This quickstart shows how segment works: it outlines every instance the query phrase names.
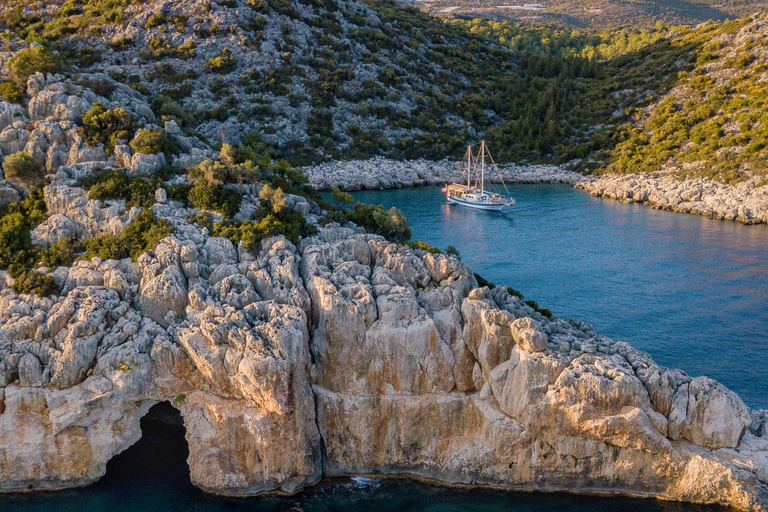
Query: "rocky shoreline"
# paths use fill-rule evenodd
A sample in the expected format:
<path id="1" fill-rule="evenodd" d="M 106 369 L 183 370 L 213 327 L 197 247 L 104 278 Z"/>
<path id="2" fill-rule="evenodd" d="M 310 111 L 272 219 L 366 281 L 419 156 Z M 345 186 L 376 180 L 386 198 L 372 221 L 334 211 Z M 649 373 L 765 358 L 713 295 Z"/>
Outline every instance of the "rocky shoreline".
<path id="1" fill-rule="evenodd" d="M 362 161 L 335 161 L 302 168 L 312 185 L 319 190 L 327 190 L 334 187 L 349 191 L 403 188 L 431 185 L 442 185 L 451 180 L 460 177 L 462 163 L 450 160 L 434 161 L 422 160 L 400 161 L 379 157 Z M 576 184 L 585 179 L 583 175 L 568 170 L 560 166 L 548 165 L 527 165 L 506 164 L 498 166 L 499 175 L 490 175 L 486 178 L 495 184 L 502 180 L 507 184 L 520 183 L 557 183 Z"/>
<path id="2" fill-rule="evenodd" d="M 54 270 L 59 294 L 43 298 L 13 292 L 9 275 L 0 284 L 0 431 L 0 491 L 55 489 L 85 485 L 103 476 L 108 460 L 140 438 L 139 421 L 155 403 L 167 401 L 184 417 L 192 483 L 208 492 L 232 496 L 295 492 L 329 475 L 377 475 L 422 478 L 450 485 L 651 496 L 672 500 L 723 504 L 750 511 L 768 511 L 768 411 L 750 409 L 736 394 L 717 382 L 659 366 L 647 354 L 598 334 L 584 321 L 542 316 L 503 287 L 479 287 L 471 270 L 458 259 L 389 242 L 354 225 L 317 224 L 323 213 L 316 205 L 293 197 L 290 207 L 317 225 L 318 232 L 294 245 L 281 236 L 266 239 L 256 251 L 215 236 L 189 220 L 194 211 L 168 200 L 152 205 L 154 214 L 174 226 L 174 233 L 136 260 L 85 260 Z M 128 213 L 123 202 L 87 200 L 71 178 L 62 177 L 46 187 L 45 199 L 50 213 L 79 227 Z M 66 208 L 69 197 L 79 197 L 81 208 Z M 245 202 L 252 205 L 259 199 L 246 195 Z"/>
<path id="3" fill-rule="evenodd" d="M 703 215 L 715 219 L 734 220 L 747 224 L 768 223 L 768 182 L 762 178 L 754 178 L 735 185 L 728 185 L 705 178 L 678 179 L 673 176 L 643 174 L 586 176 L 569 170 L 564 166 L 499 164 L 500 177 L 506 184 L 562 183 L 585 190 L 593 196 L 647 205 L 658 209 Z M 427 160 L 397 161 L 384 158 L 375 158 L 370 160 L 330 162 L 303 168 L 313 186 L 320 190 L 327 190 L 334 187 L 349 191 L 391 189 L 443 184 L 457 178 L 462 165 L 458 162 L 446 160 L 436 162 Z M 498 176 L 489 176 L 488 181 L 497 183 L 501 181 Z"/>
<path id="4" fill-rule="evenodd" d="M 108 461 L 141 438 L 140 419 L 158 402 L 168 402 L 184 417 L 191 483 L 208 492 L 235 496 L 295 492 L 325 476 L 369 474 L 426 478 L 448 484 L 654 496 L 671 500 L 729 505 L 747 511 L 768 512 L 768 411 L 750 409 L 735 393 L 715 381 L 657 365 L 648 354 L 601 335 L 583 321 L 542 315 L 504 287 L 481 287 L 471 269 L 454 256 L 389 241 L 347 221 L 344 214 L 332 217 L 310 198 L 266 188 L 270 178 L 302 191 L 302 174 L 279 168 L 256 177 L 193 137 L 181 133 L 174 121 L 159 123 L 142 97 L 116 85 L 108 99 L 61 77 L 36 75 L 30 78 L 28 107 L 0 103 L 0 147 L 4 156 L 24 150 L 45 175 L 38 219 L 18 234 L 38 249 L 106 236 L 102 242 L 117 245 L 128 231 L 135 239 L 163 230 L 139 251 L 97 253 L 135 256 L 73 258 L 47 267 L 38 258 L 22 269 L 0 270 L 0 491 L 45 490 L 87 485 L 104 476 Z M 453 165 L 409 162 L 407 178 L 377 161 L 345 163 L 331 181 L 321 171 L 309 172 L 314 184 L 364 187 L 369 184 L 409 186 L 443 178 Z M 210 214 L 177 188 L 190 180 L 184 168 L 211 159 L 204 167 L 237 175 L 210 195 L 238 193 L 237 209 L 229 216 L 249 231 L 215 231 L 224 214 Z M 130 108 L 138 126 L 110 151 L 84 140 L 77 122 L 94 103 Z M 142 196 L 138 203 L 107 194 L 94 199 L 82 180 L 103 169 L 119 169 Z M 504 171 L 510 180 L 575 182 L 578 175 L 550 166 L 509 167 Z M 149 129 L 174 143 L 172 157 L 133 150 L 140 131 Z M 28 193 L 10 171 L 0 183 L 4 203 L 15 203 Z M 260 239 L 257 212 L 282 218 Z M 24 277 L 46 281 L 41 296 L 24 293 Z M 24 227 L 22 213 L 11 213 L 6 224 Z M 150 227 L 138 228 L 141 216 L 158 221 Z M 381 210 L 371 220 L 390 218 Z"/>
<path id="5" fill-rule="evenodd" d="M 624 202 L 644 204 L 655 208 L 682 213 L 691 213 L 722 220 L 733 220 L 748 224 L 768 223 L 768 182 L 763 178 L 755 178 L 733 185 L 723 184 L 704 177 L 681 180 L 669 175 L 653 175 L 645 173 L 640 175 L 603 175 L 575 183 L 576 187 L 587 191 L 593 196 L 619 200 Z"/>

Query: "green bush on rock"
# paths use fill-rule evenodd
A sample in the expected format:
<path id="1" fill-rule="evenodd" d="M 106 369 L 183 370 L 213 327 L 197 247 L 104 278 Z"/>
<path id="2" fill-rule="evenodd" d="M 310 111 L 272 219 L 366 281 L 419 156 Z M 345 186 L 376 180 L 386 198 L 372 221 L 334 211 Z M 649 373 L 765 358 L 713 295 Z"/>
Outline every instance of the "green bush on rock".
<path id="1" fill-rule="evenodd" d="M 171 227 L 166 221 L 157 218 L 149 209 L 145 209 L 127 225 L 119 236 L 108 234 L 83 241 L 89 257 L 98 257 L 102 259 L 122 259 L 128 257 L 135 259 L 143 253 L 154 248 L 159 241 L 174 232 Z"/>
<path id="2" fill-rule="evenodd" d="M 109 151 L 115 146 L 118 140 L 128 140 L 133 135 L 135 128 L 135 120 L 128 112 L 121 108 L 107 109 L 102 103 L 97 103 L 82 116 L 82 126 L 80 130 L 86 143 L 90 145 L 94 145 L 100 143 L 104 144 L 106 150 Z"/>
<path id="3" fill-rule="evenodd" d="M 141 207 L 150 207 L 154 201 L 153 194 L 159 184 L 139 178 L 130 178 L 121 170 L 109 170 L 89 177 L 92 181 L 88 195 L 88 199 L 101 200 L 125 200 L 128 208 L 136 206 Z M 81 182 L 81 186 L 89 186 L 89 183 Z"/>
<path id="4" fill-rule="evenodd" d="M 28 154 L 26 152 L 20 151 L 7 156 L 3 161 L 3 170 L 6 178 L 12 181 L 16 182 L 30 192 L 41 186 L 44 182 L 45 174 L 43 166 Z"/>
<path id="5" fill-rule="evenodd" d="M 10 73 L 10 80 L 20 89 L 26 90 L 28 77 L 37 72 L 54 73 L 59 71 L 63 68 L 61 57 L 55 54 L 43 46 L 38 46 L 22 50 L 13 55 L 6 63 Z"/>
<path id="6" fill-rule="evenodd" d="M 14 103 L 20 103 L 24 100 L 25 94 L 23 89 L 13 82 L 10 81 L 6 82 L 0 83 L 0 95 L 3 101 Z"/>
<path id="7" fill-rule="evenodd" d="M 403 242 L 410 239 L 411 233 L 407 220 L 401 211 L 394 207 L 387 210 L 381 205 L 372 205 L 361 203 L 356 203 L 352 211 L 347 213 L 347 218 L 351 221 L 367 229 L 369 232 L 381 235 L 390 240 L 399 242 Z"/>
<path id="8" fill-rule="evenodd" d="M 51 295 L 58 294 L 59 289 L 52 277 L 48 275 L 43 275 L 34 270 L 24 271 L 20 276 L 15 278 L 12 288 L 16 293 L 25 294 L 34 293 L 41 297 L 45 297 Z"/>
<path id="9" fill-rule="evenodd" d="M 177 148 L 175 143 L 169 138 L 163 130 L 159 129 L 145 129 L 138 130 L 135 137 L 129 144 L 131 148 L 135 153 L 146 154 L 155 154 L 162 153 L 169 155 L 175 152 Z"/>

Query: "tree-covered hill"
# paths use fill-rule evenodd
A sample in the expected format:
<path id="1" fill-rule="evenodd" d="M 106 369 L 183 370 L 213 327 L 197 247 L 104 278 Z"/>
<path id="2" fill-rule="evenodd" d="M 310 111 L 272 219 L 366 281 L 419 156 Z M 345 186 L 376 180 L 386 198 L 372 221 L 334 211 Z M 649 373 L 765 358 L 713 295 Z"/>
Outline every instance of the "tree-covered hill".
<path id="1" fill-rule="evenodd" d="M 487 0 L 435 0 L 427 2 L 415 1 L 416 5 L 433 15 L 445 17 L 470 19 L 478 17 L 539 25 L 599 29 L 624 27 L 651 28 L 658 22 L 675 25 L 685 24 L 694 25 L 712 20 L 718 22 L 740 18 L 754 14 L 768 7 L 768 2 L 761 0 L 625 0 L 620 2 L 604 0 L 543 0 L 535 2 L 502 2 Z"/>
<path id="2" fill-rule="evenodd" d="M 612 29 L 603 31 L 523 26 L 508 22 L 481 20 L 444 22 L 388 1 L 324 0 L 185 0 L 171 3 L 154 0 L 55 0 L 42 11 L 31 1 L 0 5 L 0 24 L 5 31 L 0 61 L 5 72 L 0 91 L 6 101 L 27 104 L 26 78 L 35 71 L 62 72 L 76 80 L 80 73 L 102 72 L 148 97 L 158 121 L 175 120 L 185 132 L 215 145 L 226 142 L 240 144 L 245 154 L 288 159 L 297 164 L 338 158 L 352 159 L 383 155 L 395 158 L 459 158 L 466 142 L 487 138 L 501 161 L 573 163 L 578 169 L 629 172 L 667 169 L 732 181 L 763 171 L 764 125 L 766 15 L 694 27 L 657 24 L 651 29 Z M 109 84 L 79 82 L 102 97 Z"/>

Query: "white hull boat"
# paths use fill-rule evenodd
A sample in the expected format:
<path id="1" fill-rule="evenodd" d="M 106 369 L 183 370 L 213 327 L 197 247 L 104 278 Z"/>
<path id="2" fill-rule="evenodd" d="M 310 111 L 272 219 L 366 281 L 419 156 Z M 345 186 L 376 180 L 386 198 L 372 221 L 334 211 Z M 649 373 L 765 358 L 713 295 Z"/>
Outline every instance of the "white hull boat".
<path id="1" fill-rule="evenodd" d="M 444 189 L 448 203 L 481 210 L 492 211 L 499 211 L 514 204 L 514 200 L 511 196 L 487 191 L 485 187 L 486 157 L 493 161 L 484 141 L 481 141 L 478 155 L 473 157 L 472 146 L 468 147 L 466 155 L 466 167 L 462 172 L 467 174 L 467 183 L 450 183 L 445 185 Z"/>

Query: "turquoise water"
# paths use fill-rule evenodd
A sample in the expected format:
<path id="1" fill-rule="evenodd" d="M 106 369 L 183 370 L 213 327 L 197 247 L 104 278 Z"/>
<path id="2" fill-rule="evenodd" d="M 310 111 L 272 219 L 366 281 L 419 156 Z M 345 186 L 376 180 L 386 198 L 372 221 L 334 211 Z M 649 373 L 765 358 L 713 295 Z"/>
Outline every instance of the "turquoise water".
<path id="1" fill-rule="evenodd" d="M 768 226 L 752 226 L 663 211 L 596 198 L 565 185 L 520 185 L 509 188 L 518 203 L 507 213 L 484 212 L 446 204 L 439 187 L 354 193 L 356 200 L 401 208 L 409 220 L 414 239 L 426 241 L 442 249 L 453 244 L 473 270 L 494 283 L 511 286 L 559 316 L 578 318 L 594 325 L 597 332 L 627 342 L 650 353 L 659 364 L 682 369 L 694 376 L 707 375 L 720 381 L 739 393 L 750 406 L 768 407 Z"/>
<path id="2" fill-rule="evenodd" d="M 715 221 L 700 217 L 656 211 L 646 207 L 596 199 L 566 186 L 530 185 L 511 188 L 517 202 L 510 214 L 481 212 L 445 205 L 439 188 L 355 193 L 356 199 L 401 208 L 408 217 L 416 238 L 442 248 L 454 244 L 474 270 L 493 282 L 513 286 L 560 316 L 578 317 L 595 325 L 597 331 L 631 343 L 651 353 L 660 364 L 682 368 L 693 375 L 705 374 L 724 382 L 754 407 L 768 405 L 768 227 Z M 194 488 L 189 481 L 183 428 L 176 428 L 142 419 L 143 439 L 109 463 L 106 478 L 84 489 L 50 493 L 0 495 L 1 512 L 311 512 L 391 511 L 574 512 L 712 512 L 724 509 L 649 500 L 444 488 L 403 480 L 373 479 L 332 479 L 296 496 L 229 499 L 207 495 Z"/>

